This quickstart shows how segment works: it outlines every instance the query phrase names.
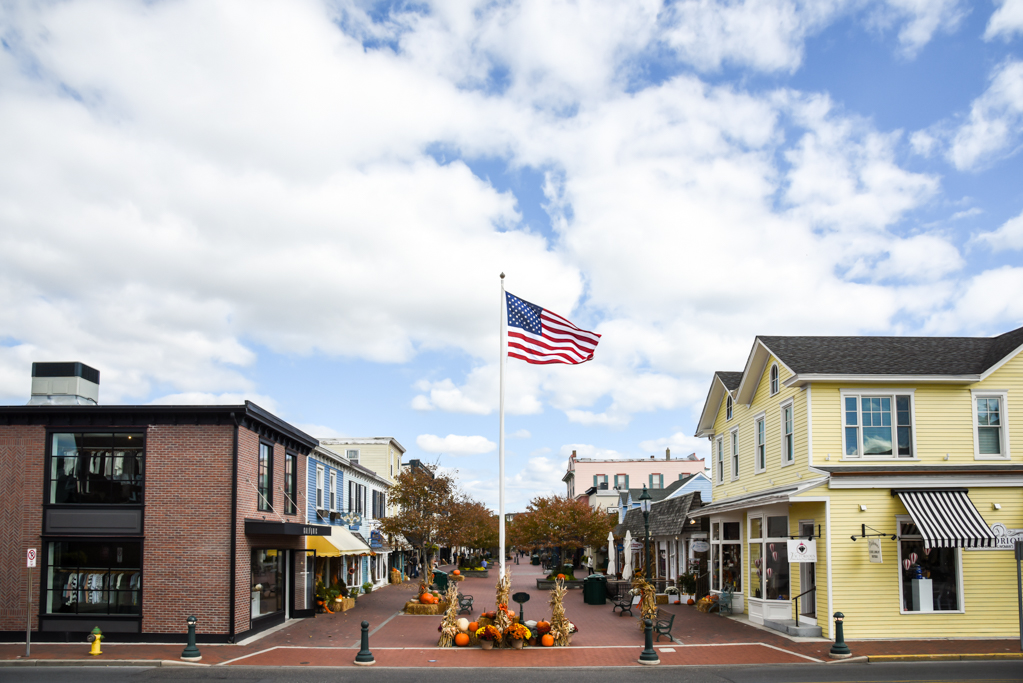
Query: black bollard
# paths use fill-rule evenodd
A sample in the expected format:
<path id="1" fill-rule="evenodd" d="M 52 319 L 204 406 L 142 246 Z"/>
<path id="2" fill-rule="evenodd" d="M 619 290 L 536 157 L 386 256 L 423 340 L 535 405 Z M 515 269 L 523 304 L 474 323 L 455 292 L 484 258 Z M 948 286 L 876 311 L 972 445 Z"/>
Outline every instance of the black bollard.
<path id="1" fill-rule="evenodd" d="M 354 664 L 362 666 L 370 666 L 375 664 L 375 660 L 369 648 L 369 621 L 363 621 L 361 625 L 361 648 L 355 659 Z"/>
<path id="2" fill-rule="evenodd" d="M 196 636 L 195 631 L 197 620 L 196 616 L 189 616 L 186 620 L 188 630 L 186 647 L 182 653 L 180 658 L 183 660 L 196 662 L 201 660 L 202 656 L 196 645 Z"/>
<path id="3" fill-rule="evenodd" d="M 644 619 L 645 644 L 645 648 L 641 654 L 639 660 L 639 664 L 650 665 L 655 665 L 660 663 L 658 655 L 653 646 L 653 625 L 651 619 Z"/>
<path id="4" fill-rule="evenodd" d="M 851 657 L 852 653 L 844 640 L 844 632 L 843 628 L 844 614 L 837 611 L 834 615 L 836 629 L 835 632 L 835 642 L 829 652 L 829 656 L 835 659 L 843 659 Z"/>

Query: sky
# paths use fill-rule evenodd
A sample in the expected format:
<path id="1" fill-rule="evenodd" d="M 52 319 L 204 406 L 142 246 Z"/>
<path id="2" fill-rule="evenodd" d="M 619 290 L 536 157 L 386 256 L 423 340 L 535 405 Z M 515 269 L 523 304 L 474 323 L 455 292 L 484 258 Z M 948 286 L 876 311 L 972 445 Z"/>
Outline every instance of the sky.
<path id="1" fill-rule="evenodd" d="M 756 335 L 997 335 L 1023 324 L 1023 0 L 678 0 L 536 0 L 385 2 L 354 0 L 82 0 L 0 4 L 0 404 L 26 403 L 32 361 L 82 361 L 100 370 L 103 404 L 257 403 L 314 436 L 393 436 L 415 457 L 455 470 L 466 491 L 496 509 L 500 272 L 509 291 L 603 335 L 593 361 L 577 366 L 506 365 L 507 510 L 521 510 L 535 494 L 563 493 L 566 456 L 629 458 L 709 452 L 692 434 L 714 370 L 741 370 Z"/>

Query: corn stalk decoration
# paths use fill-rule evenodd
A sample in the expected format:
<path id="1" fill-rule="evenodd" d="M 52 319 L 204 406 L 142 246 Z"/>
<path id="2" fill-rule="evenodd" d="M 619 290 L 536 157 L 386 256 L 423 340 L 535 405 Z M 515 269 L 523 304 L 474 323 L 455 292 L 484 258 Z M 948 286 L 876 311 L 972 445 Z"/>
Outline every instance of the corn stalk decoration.
<path id="1" fill-rule="evenodd" d="M 445 597 L 449 604 L 442 624 L 441 635 L 438 644 L 439 647 L 452 647 L 458 631 L 456 623 L 458 618 L 458 592 L 456 584 L 451 583 L 448 588 Z"/>
<path id="2" fill-rule="evenodd" d="M 633 590 L 639 591 L 641 598 L 641 617 L 639 620 L 639 627 L 641 631 L 645 630 L 645 620 L 650 618 L 651 622 L 656 622 L 657 611 L 655 589 L 654 585 L 648 582 L 640 573 L 635 576 L 632 582 Z"/>
<path id="3" fill-rule="evenodd" d="M 552 612 L 551 621 L 551 634 L 554 639 L 554 646 L 565 646 L 569 645 L 570 624 L 566 616 L 563 602 L 568 591 L 563 580 L 558 578 L 555 582 L 555 587 L 550 592 L 551 595 L 549 603 Z"/>
<path id="4" fill-rule="evenodd" d="M 510 599 L 511 582 L 510 579 L 510 572 L 506 572 L 505 576 L 499 580 L 496 586 L 496 593 L 497 609 L 496 616 L 494 620 L 494 625 L 503 635 L 512 623 L 512 620 L 508 612 L 508 603 Z M 504 646 L 503 640 L 497 644 Z"/>

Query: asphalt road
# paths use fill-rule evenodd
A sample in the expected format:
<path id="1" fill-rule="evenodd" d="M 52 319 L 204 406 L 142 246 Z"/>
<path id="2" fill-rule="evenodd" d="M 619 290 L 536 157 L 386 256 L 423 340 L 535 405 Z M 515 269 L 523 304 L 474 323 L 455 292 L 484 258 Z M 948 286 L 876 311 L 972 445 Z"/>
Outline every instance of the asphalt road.
<path id="1" fill-rule="evenodd" d="M 497 670 L 404 668 L 398 669 L 368 668 L 364 669 L 231 667 L 187 668 L 83 667 L 0 667 L 0 683 L 144 683 L 164 681 L 225 681 L 275 683 L 505 683 L 511 681 L 547 681 L 556 679 L 560 683 L 592 683 L 595 679 L 623 683 L 908 683 L 956 681 L 967 683 L 977 681 L 1009 683 L 1023 681 L 1023 661 L 938 662 L 817 665 L 767 665 L 732 667 L 675 667 L 619 668 L 612 671 L 581 668 L 551 670 L 540 668 L 513 668 Z"/>

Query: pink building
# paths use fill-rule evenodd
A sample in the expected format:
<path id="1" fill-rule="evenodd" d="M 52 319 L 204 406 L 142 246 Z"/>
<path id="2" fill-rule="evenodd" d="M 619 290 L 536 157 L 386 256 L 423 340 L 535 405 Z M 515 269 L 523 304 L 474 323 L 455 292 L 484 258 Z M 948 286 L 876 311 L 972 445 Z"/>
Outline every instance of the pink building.
<path id="1" fill-rule="evenodd" d="M 652 455 L 647 459 L 602 459 L 578 458 L 574 450 L 570 456 L 567 471 L 563 478 L 567 486 L 567 494 L 571 499 L 585 495 L 589 489 L 595 488 L 598 496 L 605 491 L 617 501 L 615 489 L 638 489 L 644 486 L 651 489 L 661 489 L 688 475 L 705 471 L 704 459 L 696 459 L 695 453 L 683 459 L 671 459 L 670 449 L 666 449 L 663 460 Z"/>

